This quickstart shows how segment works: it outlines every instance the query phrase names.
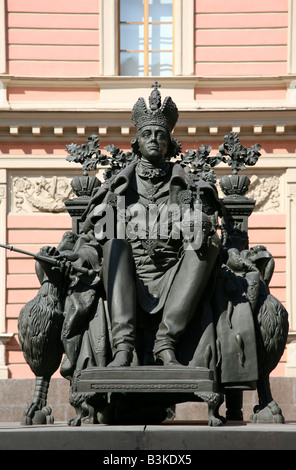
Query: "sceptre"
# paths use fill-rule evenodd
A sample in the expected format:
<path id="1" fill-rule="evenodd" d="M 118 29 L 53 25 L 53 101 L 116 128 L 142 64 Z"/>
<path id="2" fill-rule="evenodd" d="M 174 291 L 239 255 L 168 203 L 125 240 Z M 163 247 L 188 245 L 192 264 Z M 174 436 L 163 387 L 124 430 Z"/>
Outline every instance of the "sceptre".
<path id="1" fill-rule="evenodd" d="M 37 254 L 32 253 L 15 247 L 10 245 L 0 244 L 0 247 L 4 248 L 8 250 L 13 251 L 32 257 L 37 261 L 46 262 L 54 266 L 59 267 L 61 266 L 62 262 L 51 256 L 45 254 L 43 255 L 39 253 Z M 71 267 L 78 273 L 85 274 L 89 276 L 91 276 L 96 272 L 92 269 L 90 269 L 83 267 L 79 267 L 74 264 L 70 263 L 70 267 Z"/>

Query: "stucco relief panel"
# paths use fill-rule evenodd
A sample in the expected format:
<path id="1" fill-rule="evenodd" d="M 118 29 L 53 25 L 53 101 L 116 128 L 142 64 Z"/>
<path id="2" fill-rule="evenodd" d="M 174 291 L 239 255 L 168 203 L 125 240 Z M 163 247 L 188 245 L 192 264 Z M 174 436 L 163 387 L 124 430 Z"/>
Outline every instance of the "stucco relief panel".
<path id="1" fill-rule="evenodd" d="M 56 213 L 65 212 L 65 208 L 64 201 L 74 196 L 71 185 L 72 176 L 57 175 L 49 174 L 40 175 L 28 174 L 26 175 L 12 174 L 9 181 L 10 189 L 9 212 L 17 214 L 39 213 Z"/>
<path id="2" fill-rule="evenodd" d="M 251 183 L 247 196 L 255 200 L 256 201 L 254 209 L 254 212 L 275 213 L 281 212 L 281 205 L 280 186 L 280 178 L 278 175 L 268 176 L 255 176 L 250 177 Z"/>

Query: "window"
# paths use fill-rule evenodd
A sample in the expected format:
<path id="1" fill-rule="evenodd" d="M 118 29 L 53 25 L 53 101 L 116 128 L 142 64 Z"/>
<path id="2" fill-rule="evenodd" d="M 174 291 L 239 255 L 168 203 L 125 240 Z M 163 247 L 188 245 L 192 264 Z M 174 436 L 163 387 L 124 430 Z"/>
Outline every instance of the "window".
<path id="1" fill-rule="evenodd" d="M 120 75 L 139 76 L 173 76 L 173 0 L 120 0 Z"/>

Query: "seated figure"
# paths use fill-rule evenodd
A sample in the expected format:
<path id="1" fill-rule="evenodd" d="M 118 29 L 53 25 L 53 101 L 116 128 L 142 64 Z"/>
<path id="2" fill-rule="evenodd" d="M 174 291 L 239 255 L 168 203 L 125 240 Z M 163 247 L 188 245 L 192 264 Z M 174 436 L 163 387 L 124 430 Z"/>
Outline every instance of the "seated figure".
<path id="1" fill-rule="evenodd" d="M 90 202 L 83 228 L 84 234 L 80 236 L 72 252 L 60 254 L 81 265 L 87 264 L 97 272 L 105 293 L 111 324 L 113 357 L 108 366 L 129 366 L 137 349 L 136 327 L 148 322 L 158 324 L 153 349 L 153 355 L 145 353 L 143 357 L 138 357 L 140 364 L 151 364 L 178 365 L 175 348 L 180 335 L 186 328 L 195 313 L 215 264 L 219 251 L 219 239 L 212 225 L 210 216 L 217 212 L 221 213 L 221 206 L 214 186 L 201 180 L 195 183 L 196 193 L 187 188 L 190 184 L 186 172 L 178 163 L 172 163 L 167 160 L 176 155 L 177 143 L 172 137 L 171 132 L 178 118 L 177 108 L 171 99 L 167 98 L 161 107 L 160 93 L 156 88 L 150 98 L 151 109 L 147 109 L 143 100 L 139 99 L 133 109 L 132 116 L 137 132 L 133 147 L 139 159 L 115 177 L 108 188 L 100 188 Z M 86 309 L 80 305 L 65 310 L 66 315 L 62 333 L 68 358 L 74 367 L 76 360 L 67 348 L 82 326 L 83 318 L 89 314 L 89 305 Z M 201 204 L 199 198 L 201 190 L 208 203 L 208 213 L 195 214 L 201 219 L 191 229 L 190 224 L 194 216 L 194 205 Z M 177 208 L 188 209 L 187 225 L 176 216 Z M 97 286 L 88 288 L 89 303 L 96 296 Z M 150 319 L 149 315 L 156 316 L 155 321 Z M 192 236 L 196 245 L 190 244 Z M 98 260 L 101 265 L 97 268 Z"/>
<path id="2" fill-rule="evenodd" d="M 132 145 L 135 159 L 94 193 L 84 214 L 81 234 L 66 234 L 58 247 L 44 247 L 41 253 L 53 256 L 63 267 L 57 271 L 45 262 L 37 262 L 37 272 L 41 285 L 39 296 L 24 307 L 20 315 L 19 326 L 20 340 L 27 360 L 36 376 L 48 383 L 64 352 L 61 374 L 72 382 L 79 372 L 89 366 L 96 366 L 113 368 L 156 365 L 172 368 L 188 366 L 205 367 L 213 371 L 215 380 L 230 387 L 237 382 L 247 386 L 258 381 L 258 363 L 256 351 L 256 329 L 254 300 L 246 298 L 247 288 L 245 272 L 250 272 L 259 287 L 261 273 L 254 263 L 236 263 L 242 258 L 229 251 L 229 261 L 224 264 L 225 253 L 216 230 L 218 216 L 222 217 L 224 209 L 215 185 L 191 174 L 178 161 L 172 162 L 180 150 L 180 145 L 171 135 L 178 118 L 178 108 L 169 96 L 162 104 L 159 91 L 156 86 L 150 95 L 148 108 L 141 97 L 133 107 L 132 118 L 137 133 Z M 26 347 L 25 335 L 28 330 L 28 310 L 31 319 L 35 304 L 42 305 L 41 298 L 58 298 L 44 307 L 56 332 L 51 349 L 46 353 L 40 349 L 39 356 L 43 355 L 42 368 Z M 37 393 L 24 415 L 27 424 L 36 410 L 44 408 L 46 400 Z M 57 356 L 51 369 L 45 355 Z M 238 349 L 240 359 L 237 365 L 232 365 L 233 357 L 237 356 Z M 53 304 L 56 308 L 57 320 L 53 320 Z M 225 363 L 231 369 L 225 372 Z M 230 302 L 232 310 L 229 315 Z"/>

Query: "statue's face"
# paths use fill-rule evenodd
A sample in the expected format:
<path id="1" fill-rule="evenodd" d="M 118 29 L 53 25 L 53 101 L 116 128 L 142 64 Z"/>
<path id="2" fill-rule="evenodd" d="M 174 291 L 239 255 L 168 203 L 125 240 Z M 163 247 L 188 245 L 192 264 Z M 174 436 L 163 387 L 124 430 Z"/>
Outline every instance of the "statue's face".
<path id="1" fill-rule="evenodd" d="M 143 128 L 140 132 L 138 136 L 138 142 L 140 151 L 143 157 L 153 164 L 160 163 L 165 161 L 165 156 L 167 152 L 168 148 L 169 140 L 168 132 L 164 129 L 160 127 L 151 125 Z"/>

